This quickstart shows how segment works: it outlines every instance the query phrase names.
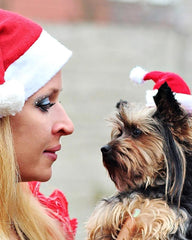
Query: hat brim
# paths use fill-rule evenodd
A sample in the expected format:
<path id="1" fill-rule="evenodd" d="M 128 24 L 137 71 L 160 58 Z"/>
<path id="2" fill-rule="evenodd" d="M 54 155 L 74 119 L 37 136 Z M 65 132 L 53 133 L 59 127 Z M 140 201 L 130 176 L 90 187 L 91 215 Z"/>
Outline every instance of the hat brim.
<path id="1" fill-rule="evenodd" d="M 20 82 L 23 84 L 25 92 L 25 100 L 27 100 L 31 95 L 37 91 L 42 87 L 59 71 L 72 55 L 72 52 L 54 38 L 48 34 L 44 29 L 39 37 L 29 49 L 25 53 L 9 66 L 5 72 L 5 81 L 10 81 L 12 80 Z"/>
<path id="2" fill-rule="evenodd" d="M 191 112 L 192 112 L 192 95 L 179 93 L 175 93 L 175 98 L 181 105 L 186 111 Z M 147 90 L 146 93 L 146 106 L 149 107 L 154 107 L 155 105 L 155 103 L 153 97 L 157 94 L 158 90 Z"/>

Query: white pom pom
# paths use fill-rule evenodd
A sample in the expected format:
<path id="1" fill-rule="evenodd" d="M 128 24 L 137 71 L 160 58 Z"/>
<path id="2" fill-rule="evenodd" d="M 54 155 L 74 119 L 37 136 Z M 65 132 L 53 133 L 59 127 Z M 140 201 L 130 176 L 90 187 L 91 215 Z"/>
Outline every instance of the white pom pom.
<path id="1" fill-rule="evenodd" d="M 14 115 L 21 110 L 24 105 L 25 101 L 25 96 L 24 87 L 21 83 L 11 80 L 12 81 L 7 81 L 1 85 L 0 86 L 0 117 L 11 115 Z"/>
<path id="2" fill-rule="evenodd" d="M 133 68 L 130 73 L 130 79 L 135 82 L 140 84 L 144 82 L 143 77 L 144 79 L 144 77 L 147 73 L 147 71 L 146 71 L 140 67 L 138 66 L 134 68 Z"/>

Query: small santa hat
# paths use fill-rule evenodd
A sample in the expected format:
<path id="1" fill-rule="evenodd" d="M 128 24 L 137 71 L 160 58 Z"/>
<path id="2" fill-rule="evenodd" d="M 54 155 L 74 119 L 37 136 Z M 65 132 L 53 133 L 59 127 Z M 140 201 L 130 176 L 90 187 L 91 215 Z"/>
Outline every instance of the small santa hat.
<path id="1" fill-rule="evenodd" d="M 42 87 L 58 72 L 71 56 L 72 52 L 51 36 L 36 23 L 15 13 L 0 9 L 0 116 L 14 115 L 21 110 L 25 102 L 28 98 Z"/>
<path id="2" fill-rule="evenodd" d="M 191 92 L 188 86 L 184 80 L 178 75 L 174 73 L 168 72 L 154 71 L 148 72 L 140 67 L 136 67 L 131 70 L 130 75 L 130 79 L 135 82 L 138 83 L 143 83 L 147 80 L 153 80 L 155 83 L 153 90 L 147 90 L 146 95 L 146 105 L 149 106 L 155 106 L 155 104 L 153 98 L 156 95 L 159 88 L 163 83 L 167 82 L 168 85 L 175 94 L 175 97 L 180 104 L 188 111 L 191 112 L 192 110 L 192 97 Z"/>

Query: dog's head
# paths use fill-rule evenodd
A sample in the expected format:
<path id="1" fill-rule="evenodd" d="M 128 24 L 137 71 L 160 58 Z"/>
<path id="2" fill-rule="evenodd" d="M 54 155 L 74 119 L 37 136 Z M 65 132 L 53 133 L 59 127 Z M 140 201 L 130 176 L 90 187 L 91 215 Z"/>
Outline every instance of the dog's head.
<path id="1" fill-rule="evenodd" d="M 156 104 L 156 108 L 151 108 L 143 107 L 138 110 L 129 106 L 126 102 L 122 101 L 117 105 L 118 109 L 115 116 L 111 119 L 113 126 L 111 137 L 111 141 L 101 149 L 103 156 L 103 162 L 116 186 L 119 191 L 127 191 L 136 189 L 141 187 L 165 185 L 165 192 L 171 199 L 175 198 L 179 201 L 185 177 L 186 165 L 185 153 L 191 149 L 192 137 L 191 120 L 187 113 L 180 107 L 179 103 L 175 100 L 174 95 L 166 82 L 160 88 L 157 94 L 154 98 Z"/>

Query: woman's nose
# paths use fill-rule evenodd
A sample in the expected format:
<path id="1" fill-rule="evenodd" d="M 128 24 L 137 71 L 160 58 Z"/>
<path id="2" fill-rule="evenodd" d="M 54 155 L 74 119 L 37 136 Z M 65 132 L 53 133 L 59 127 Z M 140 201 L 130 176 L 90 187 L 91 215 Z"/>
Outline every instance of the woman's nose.
<path id="1" fill-rule="evenodd" d="M 65 111 L 63 107 L 59 104 L 57 111 L 57 113 L 55 113 L 55 123 L 52 130 L 53 132 L 53 134 L 60 134 L 61 136 L 64 135 L 68 135 L 72 134 L 74 130 L 74 126 L 73 123 Z"/>

